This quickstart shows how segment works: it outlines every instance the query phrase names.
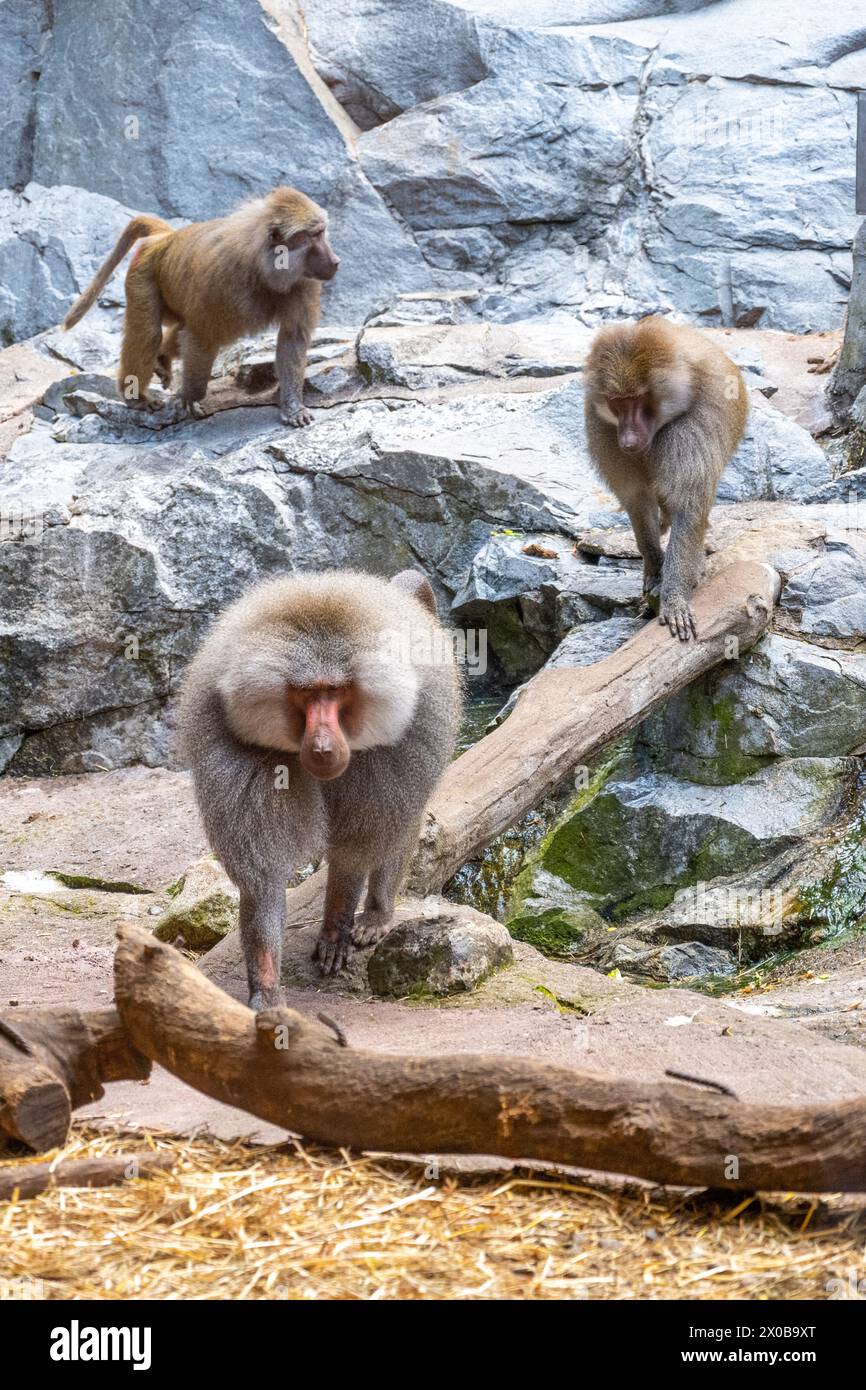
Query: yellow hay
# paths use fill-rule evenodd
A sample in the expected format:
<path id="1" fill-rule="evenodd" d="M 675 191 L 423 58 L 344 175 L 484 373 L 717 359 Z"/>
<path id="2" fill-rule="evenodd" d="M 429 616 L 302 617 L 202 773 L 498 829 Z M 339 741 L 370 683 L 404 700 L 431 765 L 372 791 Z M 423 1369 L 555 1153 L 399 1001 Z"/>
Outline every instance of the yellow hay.
<path id="1" fill-rule="evenodd" d="M 220 1140 L 94 1131 L 78 1126 L 59 1159 L 152 1149 L 174 1154 L 174 1171 L 108 1189 L 56 1189 L 29 1201 L 0 1203 L 0 1288 L 6 1295 L 53 1298 L 260 1299 L 629 1299 L 791 1299 L 853 1297 L 866 1292 L 866 1210 L 858 1199 L 684 1195 L 630 1184 L 615 1190 L 549 1174 L 506 1173 L 431 1177 L 421 1164 L 303 1147 L 295 1142 L 269 1147 Z"/>

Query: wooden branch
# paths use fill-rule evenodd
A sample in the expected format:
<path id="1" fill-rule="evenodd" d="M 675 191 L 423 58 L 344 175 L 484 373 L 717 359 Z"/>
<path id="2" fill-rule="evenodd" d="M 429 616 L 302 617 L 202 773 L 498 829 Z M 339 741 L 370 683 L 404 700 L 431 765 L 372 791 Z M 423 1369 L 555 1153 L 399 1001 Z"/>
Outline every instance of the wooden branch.
<path id="1" fill-rule="evenodd" d="M 114 1008 L 83 1014 L 75 1010 L 21 1010 L 0 1020 L 0 1137 L 9 1136 L 40 1152 L 60 1145 L 66 1140 L 72 1109 L 103 1096 L 103 1082 L 120 1079 L 146 1079 L 150 1073 L 150 1063 L 130 1045 Z"/>
<path id="2" fill-rule="evenodd" d="M 65 1161 L 58 1163 L 24 1163 L 0 1167 L 0 1200 L 20 1200 L 29 1199 L 47 1190 L 59 1187 L 85 1188 L 115 1185 L 131 1179 L 145 1178 L 157 1172 L 172 1168 L 176 1160 L 175 1155 L 167 1152 L 159 1153 L 145 1152 Z"/>
<path id="3" fill-rule="evenodd" d="M 600 749 L 631 728 L 672 695 L 724 660 L 735 659 L 756 642 L 768 625 L 780 586 L 778 574 L 766 564 L 751 560 L 737 562 L 720 571 L 696 593 L 694 604 L 700 641 L 682 644 L 654 619 L 612 655 L 588 667 L 544 670 L 529 681 L 508 720 L 451 764 L 430 803 L 409 882 L 410 891 L 421 895 L 439 891 L 463 863 L 520 819 Z M 325 875 L 321 870 L 288 893 L 288 930 L 322 919 Z M 208 953 L 202 968 L 209 977 L 225 980 L 244 973 L 238 933 L 232 933 Z"/>
<path id="4" fill-rule="evenodd" d="M 438 891 L 467 859 L 516 822 L 596 752 L 633 727 L 667 699 L 714 666 L 747 650 L 767 628 L 779 590 L 779 576 L 769 566 L 749 561 L 727 567 L 696 593 L 694 605 L 700 641 L 683 644 L 671 637 L 667 628 L 654 619 L 610 656 L 587 667 L 543 670 L 528 683 L 507 720 L 450 766 L 432 799 L 409 884 L 418 893 Z"/>
<path id="5" fill-rule="evenodd" d="M 341 1045 L 331 1030 L 283 1007 L 256 1015 L 221 992 L 173 948 L 157 942 L 143 927 L 122 926 L 115 961 L 115 983 L 119 1014 L 135 1046 L 186 1082 L 210 1096 L 312 1139 L 362 1150 L 428 1153 L 473 1153 L 546 1160 L 673 1184 L 815 1192 L 866 1190 L 866 1098 L 811 1107 L 764 1107 L 676 1082 L 643 1083 L 569 1069 L 517 1056 L 483 1055 L 408 1056 L 357 1050 Z"/>

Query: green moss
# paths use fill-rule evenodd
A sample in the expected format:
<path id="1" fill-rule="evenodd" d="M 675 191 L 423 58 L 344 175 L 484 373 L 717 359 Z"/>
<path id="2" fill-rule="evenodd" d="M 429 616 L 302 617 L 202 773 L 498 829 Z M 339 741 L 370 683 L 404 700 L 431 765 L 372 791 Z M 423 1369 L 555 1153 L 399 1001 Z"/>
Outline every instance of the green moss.
<path id="1" fill-rule="evenodd" d="M 487 631 L 488 648 L 493 653 L 506 681 L 515 684 L 533 675 L 544 662 L 548 654 L 527 631 L 517 604 L 513 602 L 491 604 L 484 612 L 484 621 Z"/>
<path id="2" fill-rule="evenodd" d="M 75 889 L 88 889 L 109 892 L 143 895 L 150 893 L 151 889 L 126 881 L 107 880 L 82 874 L 72 874 L 60 871 L 49 871 L 49 877 L 54 878 L 68 888 Z"/>
<path id="3" fill-rule="evenodd" d="M 228 894 L 217 891 L 184 908 L 174 911 L 166 915 L 154 930 L 154 935 L 161 941 L 172 942 L 180 935 L 192 950 L 206 950 L 216 944 L 237 925 L 238 911 L 237 901 Z"/>
<path id="4" fill-rule="evenodd" d="M 525 904 L 525 910 L 508 919 L 507 926 L 513 936 L 532 945 L 546 956 L 561 959 L 569 959 L 587 946 L 597 930 L 605 930 L 603 920 L 591 910 L 571 912 L 562 908 L 550 908 L 531 911 L 531 899 Z"/>
<path id="5" fill-rule="evenodd" d="M 829 935 L 837 935 L 860 923 L 866 911 L 866 809 L 861 809 L 838 843 L 831 867 L 820 877 L 803 886 L 796 901 L 794 910 L 811 923 L 826 927 Z"/>

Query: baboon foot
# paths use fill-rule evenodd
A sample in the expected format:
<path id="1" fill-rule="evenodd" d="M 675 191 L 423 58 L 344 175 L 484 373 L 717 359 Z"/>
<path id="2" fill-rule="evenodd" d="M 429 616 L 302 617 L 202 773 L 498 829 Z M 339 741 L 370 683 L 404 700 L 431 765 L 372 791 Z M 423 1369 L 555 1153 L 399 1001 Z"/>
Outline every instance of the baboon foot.
<path id="1" fill-rule="evenodd" d="M 373 946 L 385 936 L 392 925 L 393 913 L 386 915 L 380 911 L 372 910 L 365 910 L 357 918 L 353 927 L 351 938 L 353 945 L 360 948 Z"/>

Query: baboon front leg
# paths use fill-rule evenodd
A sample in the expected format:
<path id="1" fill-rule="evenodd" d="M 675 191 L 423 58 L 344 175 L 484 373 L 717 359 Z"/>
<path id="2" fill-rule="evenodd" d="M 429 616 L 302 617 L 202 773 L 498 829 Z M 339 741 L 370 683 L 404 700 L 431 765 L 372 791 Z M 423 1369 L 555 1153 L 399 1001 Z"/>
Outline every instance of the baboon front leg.
<path id="1" fill-rule="evenodd" d="M 659 621 L 669 626 L 671 634 L 686 642 L 697 635 L 696 621 L 690 604 L 691 596 L 700 579 L 704 561 L 703 539 L 706 528 L 706 518 L 685 512 L 674 512 L 671 521 L 671 531 L 663 567 Z"/>
<path id="2" fill-rule="evenodd" d="M 162 341 L 162 300 L 154 280 L 147 271 L 133 266 L 125 279 L 126 305 L 121 359 L 117 379 L 118 392 L 130 407 L 140 409 L 148 407 L 151 403 L 147 394 Z"/>
<path id="3" fill-rule="evenodd" d="M 216 355 L 215 350 L 207 347 L 198 340 L 185 328 L 180 335 L 180 342 L 183 372 L 180 400 L 183 411 L 200 419 L 206 414 L 201 402 L 206 394 L 211 372 Z"/>
<path id="4" fill-rule="evenodd" d="M 306 426 L 312 423 L 312 414 L 303 406 L 303 392 L 308 346 L 307 337 L 299 329 L 281 325 L 278 332 L 276 351 L 276 370 L 279 386 L 279 405 L 281 422 L 296 427 Z"/>
<path id="5" fill-rule="evenodd" d="M 650 595 L 657 594 L 660 586 L 664 555 L 660 542 L 659 510 L 654 498 L 648 495 L 643 498 L 634 500 L 628 504 L 626 508 L 643 562 L 643 593 Z"/>
<path id="6" fill-rule="evenodd" d="M 167 390 L 170 388 L 173 368 L 173 359 L 179 355 L 180 350 L 178 342 L 179 324 L 173 324 L 164 331 L 155 367 L 156 374 L 163 388 Z"/>
<path id="7" fill-rule="evenodd" d="M 329 852 L 327 881 L 323 922 L 314 953 L 322 974 L 326 975 L 338 973 L 347 964 L 351 951 L 351 935 L 355 914 L 367 873 L 359 867 L 357 861 Z"/>
<path id="8" fill-rule="evenodd" d="M 280 977 L 282 944 L 286 920 L 286 874 L 282 873 L 268 880 L 264 888 L 257 888 L 255 892 L 241 889 L 240 900 L 240 933 L 247 969 L 250 1007 L 257 1011 L 281 1003 Z"/>

